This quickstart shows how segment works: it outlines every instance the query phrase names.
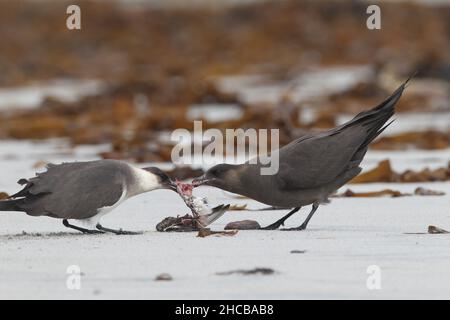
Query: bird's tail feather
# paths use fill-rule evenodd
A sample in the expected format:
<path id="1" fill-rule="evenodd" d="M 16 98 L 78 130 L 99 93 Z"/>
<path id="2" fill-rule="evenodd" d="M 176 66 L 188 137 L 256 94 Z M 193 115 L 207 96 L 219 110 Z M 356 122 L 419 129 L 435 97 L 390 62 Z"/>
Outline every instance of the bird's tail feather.
<path id="1" fill-rule="evenodd" d="M 384 101 L 372 109 L 372 111 L 385 109 L 383 110 L 394 109 L 395 105 L 401 97 L 403 92 L 407 85 L 414 75 L 409 77 L 406 81 L 397 88 L 391 96 L 390 96 Z"/>
<path id="2" fill-rule="evenodd" d="M 366 152 L 369 144 L 381 134 L 394 120 L 386 124 L 386 122 L 395 114 L 395 105 L 401 97 L 406 86 L 413 76 L 412 76 L 397 88 L 393 94 L 384 101 L 372 109 L 367 111 L 362 112 L 350 121 L 346 126 L 360 125 L 368 131 L 363 141 L 357 150 L 352 159 L 353 164 L 352 167 L 356 167 L 360 163 Z"/>
<path id="3" fill-rule="evenodd" d="M 369 111 L 363 112 L 358 115 L 354 118 L 355 122 L 360 123 L 362 126 L 367 128 L 367 134 L 366 138 L 362 144 L 359 149 L 362 149 L 366 147 L 389 126 L 392 122 L 392 121 L 386 125 L 384 124 L 395 114 L 395 106 L 401 97 L 404 90 L 411 79 L 414 75 L 410 77 L 402 84 L 384 101 Z"/>
<path id="4" fill-rule="evenodd" d="M 377 126 L 369 131 L 369 134 L 362 145 L 361 145 L 359 149 L 365 148 L 366 147 L 376 138 L 389 126 L 395 121 L 395 119 L 389 122 L 388 124 L 384 125 L 387 120 L 387 119 L 382 122 L 381 126 Z M 388 120 L 390 118 L 389 116 Z"/>
<path id="5" fill-rule="evenodd" d="M 366 111 L 361 112 L 354 117 L 354 118 L 344 125 L 344 127 L 351 126 L 356 124 L 361 123 L 366 126 L 376 123 L 374 126 L 375 128 L 381 121 L 379 120 L 384 120 L 377 130 L 381 128 L 384 123 L 394 114 L 395 110 L 395 106 L 401 97 L 403 92 L 407 85 L 414 75 L 410 77 L 402 84 L 386 99 L 378 105 L 371 109 Z"/>

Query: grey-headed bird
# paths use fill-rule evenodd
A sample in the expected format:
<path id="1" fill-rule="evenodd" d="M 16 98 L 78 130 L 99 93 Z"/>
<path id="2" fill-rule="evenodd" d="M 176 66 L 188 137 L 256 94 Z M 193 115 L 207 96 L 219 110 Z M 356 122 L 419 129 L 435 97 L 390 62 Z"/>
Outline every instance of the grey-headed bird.
<path id="1" fill-rule="evenodd" d="M 139 234 L 134 232 L 106 228 L 101 225 L 100 220 L 102 216 L 110 212 L 124 201 L 136 195 L 158 189 L 168 189 L 176 191 L 176 186 L 166 174 L 156 167 L 138 168 L 124 162 L 116 160 L 99 160 L 95 161 L 64 163 L 59 165 L 49 164 L 46 172 L 38 173 L 31 179 L 22 179 L 17 182 L 25 187 L 7 200 L 0 201 L 0 211 L 21 211 L 31 216 L 47 216 L 62 219 L 64 226 L 75 229 L 84 233 L 96 233 L 111 232 L 117 234 Z M 68 222 L 73 219 L 77 223 L 87 227 L 83 227 Z"/>

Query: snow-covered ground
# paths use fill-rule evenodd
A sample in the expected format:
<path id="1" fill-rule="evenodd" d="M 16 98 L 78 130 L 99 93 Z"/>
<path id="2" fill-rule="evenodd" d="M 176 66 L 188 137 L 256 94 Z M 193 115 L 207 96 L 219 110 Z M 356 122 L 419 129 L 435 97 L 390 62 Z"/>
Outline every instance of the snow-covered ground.
<path id="1" fill-rule="evenodd" d="M 0 298 L 59 299 L 104 299 L 111 298 L 164 299 L 286 299 L 341 298 L 345 299 L 424 298 L 450 298 L 450 234 L 426 234 L 428 224 L 450 230 L 450 183 L 428 183 L 424 184 L 391 184 L 351 185 L 351 189 L 356 191 L 377 190 L 387 187 L 411 193 L 418 185 L 447 192 L 447 196 L 357 199 L 334 199 L 330 205 L 320 207 L 308 230 L 300 232 L 266 231 L 241 231 L 233 237 L 216 237 L 198 238 L 195 233 L 160 233 L 155 231 L 155 225 L 165 217 L 189 212 L 175 193 L 168 191 L 156 191 L 136 197 L 121 205 L 102 222 L 106 226 L 145 231 L 143 235 L 132 236 L 98 235 L 83 235 L 64 228 L 59 220 L 44 217 L 35 218 L 14 212 L 0 212 Z M 61 161 L 94 159 L 100 147 L 79 147 L 73 152 L 66 148 L 62 140 L 50 143 L 0 142 L 0 191 L 13 192 L 19 189 L 15 182 L 20 178 L 35 175 L 33 165 L 40 160 L 57 162 Z M 412 151 L 401 155 L 394 152 L 391 157 L 394 168 L 433 166 L 433 158 L 440 165 L 449 160 L 449 152 L 433 153 Z M 254 219 L 265 225 L 282 216 L 286 211 L 236 211 L 228 213 L 212 225 L 212 229 L 221 230 L 227 222 L 245 219 Z M 226 203 L 247 204 L 251 208 L 262 208 L 262 204 L 246 199 L 237 199 L 217 189 L 202 187 L 195 194 L 207 196 L 212 204 Z M 68 290 L 66 283 L 68 278 L 67 267 L 77 264 L 82 272 L 80 290 Z M 217 275 L 216 272 L 267 267 L 277 271 L 272 275 Z M 381 290 L 368 290 L 366 283 L 369 276 L 367 269 L 372 265 L 379 266 L 381 273 Z M 288 220 L 287 226 L 297 226 L 303 221 L 309 208 L 303 208 L 300 213 Z M 368 167 L 390 153 L 371 152 L 364 163 Z M 172 274 L 173 281 L 153 281 L 160 272 Z M 305 253 L 291 253 L 292 250 L 305 250 Z"/>

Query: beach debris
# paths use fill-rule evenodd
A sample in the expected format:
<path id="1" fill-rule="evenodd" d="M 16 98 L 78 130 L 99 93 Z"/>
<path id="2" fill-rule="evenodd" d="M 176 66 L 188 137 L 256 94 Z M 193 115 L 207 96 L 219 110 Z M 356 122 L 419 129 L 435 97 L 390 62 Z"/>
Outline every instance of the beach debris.
<path id="1" fill-rule="evenodd" d="M 164 218 L 163 220 L 156 225 L 156 230 L 160 232 L 169 232 L 173 231 L 184 232 L 194 231 L 198 230 L 198 225 L 196 220 L 192 215 L 186 214 L 185 216 L 169 217 Z"/>
<path id="2" fill-rule="evenodd" d="M 414 193 L 415 195 L 426 196 L 441 196 L 445 195 L 445 192 L 428 189 L 426 189 L 422 187 L 419 187 L 415 189 Z"/>
<path id="3" fill-rule="evenodd" d="M 228 206 L 221 205 L 212 209 L 211 213 L 207 214 L 191 215 L 187 214 L 183 216 L 171 217 L 166 217 L 160 222 L 156 225 L 156 230 L 162 232 L 186 232 L 197 231 L 209 225 L 215 221 L 223 215 L 227 210 Z"/>
<path id="4" fill-rule="evenodd" d="M 173 279 L 173 277 L 168 273 L 162 273 L 158 275 L 157 275 L 154 280 L 157 281 L 172 281 Z"/>
<path id="5" fill-rule="evenodd" d="M 433 225 L 429 225 L 428 228 L 427 232 L 408 232 L 403 234 L 413 235 L 417 235 L 432 234 L 446 234 L 450 233 L 450 232 L 444 229 L 437 227 Z"/>
<path id="6" fill-rule="evenodd" d="M 211 209 L 208 205 L 206 199 L 193 196 L 192 192 L 193 188 L 193 184 L 183 183 L 176 180 L 177 191 L 191 211 L 192 215 L 187 214 L 183 216 L 169 217 L 164 218 L 161 222 L 156 225 L 156 230 L 162 232 L 169 232 L 173 231 L 182 232 L 198 231 L 206 227 L 218 219 L 229 209 L 229 205 L 220 205 Z"/>
<path id="7" fill-rule="evenodd" d="M 428 227 L 428 233 L 433 234 L 445 234 L 450 233 L 450 232 L 441 228 L 431 225 L 429 226 Z"/>
<path id="8" fill-rule="evenodd" d="M 240 221 L 237 221 L 231 222 L 226 225 L 224 229 L 227 230 L 254 230 L 261 229 L 261 227 L 259 223 L 257 221 L 253 220 L 244 220 Z"/>
<path id="9" fill-rule="evenodd" d="M 202 228 L 198 230 L 198 232 L 197 237 L 201 237 L 202 238 L 214 235 L 215 236 L 233 236 L 237 234 L 238 232 L 238 230 L 220 231 L 214 231 L 209 228 Z"/>
<path id="10" fill-rule="evenodd" d="M 378 163 L 376 168 L 361 174 L 354 178 L 349 182 L 354 184 L 361 183 L 384 182 L 422 182 L 445 181 L 450 180 L 450 161 L 447 167 L 438 168 L 433 170 L 426 168 L 420 171 L 407 170 L 402 173 L 395 172 L 392 168 L 389 160 L 384 160 Z"/>
<path id="11" fill-rule="evenodd" d="M 393 171 L 389 160 L 384 160 L 378 163 L 376 168 L 361 174 L 354 178 L 348 183 L 358 183 L 379 182 L 398 182 L 398 174 Z"/>
<path id="12" fill-rule="evenodd" d="M 9 194 L 5 192 L 0 192 L 0 200 L 8 199 L 9 198 Z"/>
<path id="13" fill-rule="evenodd" d="M 301 254 L 306 253 L 306 250 L 291 250 L 290 253 L 293 254 Z"/>
<path id="14" fill-rule="evenodd" d="M 379 139 L 373 143 L 372 148 L 379 150 L 400 150 L 409 149 L 413 147 L 417 149 L 428 150 L 435 150 L 444 149 L 450 147 L 450 132 L 444 132 L 433 130 L 426 130 L 428 131 L 408 132 L 395 135 L 388 136 L 384 136 Z"/>
<path id="15" fill-rule="evenodd" d="M 392 170 L 391 166 L 391 162 L 388 160 L 384 160 L 377 164 L 379 165 L 376 168 L 360 174 L 350 181 L 350 183 L 357 183 L 378 182 L 394 182 L 397 178 L 397 174 Z"/>
<path id="16" fill-rule="evenodd" d="M 366 192 L 355 192 L 350 189 L 347 189 L 346 191 L 340 194 L 337 194 L 332 197 L 394 197 L 409 196 L 412 194 L 402 193 L 400 191 L 389 189 L 384 189 L 380 191 Z"/>
<path id="17" fill-rule="evenodd" d="M 450 180 L 450 162 L 448 168 L 438 168 L 433 170 L 426 168 L 421 171 L 416 171 L 408 170 L 404 172 L 400 175 L 400 182 L 425 182 L 442 181 L 446 181 Z"/>
<path id="18" fill-rule="evenodd" d="M 256 267 L 258 268 L 250 269 L 240 269 L 229 271 L 221 272 L 217 272 L 216 275 L 231 275 L 235 274 L 244 275 L 254 275 L 258 274 L 263 275 L 271 275 L 275 273 L 275 272 L 272 268 L 260 267 Z"/>
<path id="19" fill-rule="evenodd" d="M 338 197 L 336 198 L 345 197 L 396 197 L 411 196 L 415 195 L 420 196 L 440 196 L 445 195 L 445 192 L 437 191 L 429 189 L 426 189 L 422 187 L 417 187 L 413 194 L 409 193 L 403 193 L 397 190 L 388 189 L 384 189 L 379 191 L 363 192 L 354 192 L 353 190 L 349 189 L 342 193 L 333 195 L 332 197 Z"/>
<path id="20" fill-rule="evenodd" d="M 242 211 L 247 209 L 247 204 L 240 205 L 234 204 L 235 205 L 230 205 L 229 211 Z"/>

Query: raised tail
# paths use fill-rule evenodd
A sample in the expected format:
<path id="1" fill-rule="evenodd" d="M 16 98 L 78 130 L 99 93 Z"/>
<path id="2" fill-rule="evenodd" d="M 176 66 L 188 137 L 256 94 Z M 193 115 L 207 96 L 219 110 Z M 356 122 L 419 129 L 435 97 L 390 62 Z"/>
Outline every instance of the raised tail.
<path id="1" fill-rule="evenodd" d="M 412 77 L 410 77 L 402 84 L 386 99 L 378 105 L 371 109 L 366 111 L 361 112 L 358 114 L 351 120 L 344 125 L 345 127 L 353 125 L 359 123 L 363 123 L 363 125 L 369 125 L 374 122 L 383 118 L 384 120 L 383 124 L 394 114 L 395 110 L 395 106 L 401 97 L 404 90 Z"/>
<path id="2" fill-rule="evenodd" d="M 370 110 L 366 111 L 360 113 L 347 123 L 344 125 L 347 126 L 359 125 L 367 129 L 367 135 L 359 150 L 364 149 L 378 136 L 394 121 L 392 121 L 385 125 L 388 120 L 395 114 L 395 106 L 401 97 L 404 90 L 412 77 L 411 76 L 392 93 L 388 98 L 378 105 Z"/>
<path id="3" fill-rule="evenodd" d="M 394 111 L 394 107 L 398 101 L 401 97 L 404 90 L 407 86 L 407 85 L 410 81 L 415 75 L 414 73 L 412 76 L 411 76 L 402 84 L 384 101 L 378 105 L 368 112 L 372 111 L 381 110 L 390 110 Z"/>
<path id="4" fill-rule="evenodd" d="M 412 77 L 410 77 L 402 84 L 384 101 L 370 110 L 362 112 L 356 116 L 343 126 L 358 126 L 367 132 L 364 139 L 351 160 L 351 167 L 357 167 L 362 160 L 370 143 L 382 133 L 394 120 L 393 120 L 386 124 L 386 122 L 395 114 L 395 106 L 401 97 L 404 90 Z"/>

